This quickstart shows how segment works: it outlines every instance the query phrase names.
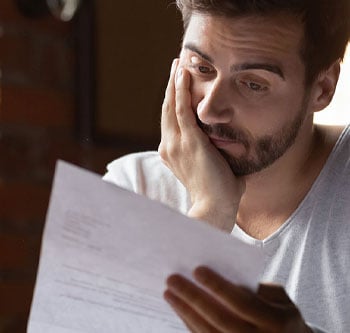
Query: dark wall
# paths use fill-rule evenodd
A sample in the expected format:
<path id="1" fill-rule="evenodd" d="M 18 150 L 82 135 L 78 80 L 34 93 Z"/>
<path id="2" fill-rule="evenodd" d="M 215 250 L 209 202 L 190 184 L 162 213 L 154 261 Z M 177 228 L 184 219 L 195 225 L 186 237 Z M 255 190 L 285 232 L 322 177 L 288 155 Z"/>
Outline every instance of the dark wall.
<path id="1" fill-rule="evenodd" d="M 78 29 L 76 21 L 64 23 L 50 16 L 34 19 L 24 17 L 18 10 L 13 0 L 0 0 L 0 56 L 1 78 L 0 135 L 0 332 L 25 332 L 36 275 L 42 233 L 55 163 L 58 157 L 102 174 L 108 161 L 136 149 L 145 136 L 153 140 L 158 137 L 158 128 L 146 119 L 138 116 L 125 101 L 136 99 L 142 95 L 144 105 L 149 104 L 149 110 L 157 120 L 171 59 L 178 48 L 180 31 L 167 32 L 151 31 L 160 28 L 157 22 L 162 17 L 177 19 L 174 8 L 168 8 L 167 2 L 155 1 L 140 1 L 141 12 L 135 13 L 135 4 L 121 15 L 116 7 L 109 14 L 115 14 L 122 26 L 133 20 L 133 24 L 143 23 L 132 35 L 137 45 L 137 35 L 143 38 L 142 51 L 135 52 L 124 48 L 120 54 L 121 36 L 128 38 L 128 30 L 113 28 L 107 33 L 117 56 L 124 55 L 127 62 L 130 54 L 136 54 L 138 61 L 134 69 L 118 59 L 117 68 L 128 69 L 124 74 L 133 76 L 135 80 L 148 74 L 146 89 L 152 86 L 152 92 L 142 93 L 138 87 L 131 95 L 120 77 L 96 74 L 96 82 L 92 83 L 99 89 L 105 84 L 113 84 L 121 97 L 125 97 L 123 108 L 117 107 L 125 122 L 112 120 L 117 124 L 117 134 L 122 136 L 121 144 L 115 145 L 110 141 L 108 146 L 95 142 L 90 138 L 83 140 L 77 135 L 78 121 L 85 118 L 83 114 L 77 117 L 77 111 L 84 112 L 78 102 L 84 91 L 79 91 L 78 68 L 82 60 L 77 48 Z M 108 104 L 108 95 L 100 90 L 96 92 L 95 105 Z M 109 52 L 106 48 L 95 51 L 101 61 L 107 61 L 102 52 Z M 147 121 L 151 128 L 143 128 L 145 135 L 134 136 Z M 147 59 L 146 72 L 140 73 L 143 68 L 143 59 Z M 141 7 L 148 2 L 152 11 L 146 13 L 147 8 Z M 113 117 L 113 107 L 107 111 L 107 117 Z M 108 59 L 108 66 L 114 66 L 114 58 Z M 157 39 L 147 43 L 144 39 L 153 37 Z M 118 4 L 120 1 L 102 1 L 106 3 Z M 102 70 L 104 64 L 96 65 L 97 70 Z M 102 20 L 100 8 L 95 13 Z M 98 87 L 100 80 L 107 80 Z M 133 140 L 132 144 L 128 144 L 129 137 Z M 173 46 L 162 46 L 163 42 Z M 158 57 L 152 63 L 152 56 Z M 115 132 L 110 139 L 115 140 Z M 97 108 L 97 115 L 102 108 Z"/>
<path id="2" fill-rule="evenodd" d="M 140 0 L 136 1 L 104 1 L 96 2 L 96 70 L 97 114 L 96 123 L 99 133 L 121 139 L 137 140 L 141 142 L 154 142 L 159 140 L 159 129 L 160 111 L 172 59 L 178 55 L 180 48 L 182 29 L 181 18 L 174 4 L 169 5 L 169 1 L 151 0 L 147 1 Z"/>

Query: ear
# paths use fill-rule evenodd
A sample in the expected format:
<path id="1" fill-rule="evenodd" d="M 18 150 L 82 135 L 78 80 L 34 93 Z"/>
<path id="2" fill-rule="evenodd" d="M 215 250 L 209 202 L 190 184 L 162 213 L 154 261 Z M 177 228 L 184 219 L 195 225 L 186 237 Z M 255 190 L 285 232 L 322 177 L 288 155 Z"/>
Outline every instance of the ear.
<path id="1" fill-rule="evenodd" d="M 334 95 L 338 80 L 340 72 L 340 60 L 335 61 L 328 69 L 320 73 L 318 77 L 315 80 L 312 86 L 311 93 L 311 98 L 310 102 L 311 108 L 313 112 L 321 111 L 329 105 Z"/>

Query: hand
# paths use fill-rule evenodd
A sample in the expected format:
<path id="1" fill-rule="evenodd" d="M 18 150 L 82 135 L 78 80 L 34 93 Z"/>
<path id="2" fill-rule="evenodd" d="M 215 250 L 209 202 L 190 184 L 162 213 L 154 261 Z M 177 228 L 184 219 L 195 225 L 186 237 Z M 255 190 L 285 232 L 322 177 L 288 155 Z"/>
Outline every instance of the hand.
<path id="1" fill-rule="evenodd" d="M 243 179 L 237 179 L 232 172 L 227 162 L 205 134 L 197 124 L 195 115 L 191 105 L 190 82 L 190 74 L 183 68 L 178 65 L 178 58 L 173 64 L 171 73 L 162 109 L 162 117 L 161 124 L 162 134 L 159 153 L 164 163 L 175 175 L 189 191 L 192 203 L 192 207 L 188 213 L 189 216 L 204 220 L 217 227 L 230 232 L 235 223 L 238 206 L 245 187 Z"/>
<path id="2" fill-rule="evenodd" d="M 199 267 L 194 272 L 195 280 L 201 284 L 202 288 L 179 275 L 171 275 L 167 281 L 167 289 L 164 293 L 164 297 L 184 322 L 191 332 L 208 332 L 212 333 L 231 332 L 248 333 L 252 332 L 275 333 L 312 333 L 311 329 L 306 325 L 299 311 L 289 298 L 284 289 L 277 285 L 261 285 L 257 293 L 231 283 L 207 267 Z"/>

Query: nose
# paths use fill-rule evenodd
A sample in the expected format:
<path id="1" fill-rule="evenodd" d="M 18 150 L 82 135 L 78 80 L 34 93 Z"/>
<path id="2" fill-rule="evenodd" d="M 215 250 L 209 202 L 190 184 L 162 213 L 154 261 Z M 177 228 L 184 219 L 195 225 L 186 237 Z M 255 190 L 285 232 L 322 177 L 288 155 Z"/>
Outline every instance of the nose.
<path id="1" fill-rule="evenodd" d="M 199 103 L 197 107 L 197 113 L 199 120 L 205 124 L 211 125 L 212 124 L 227 124 L 231 122 L 234 113 L 234 109 L 233 92 L 230 88 L 230 83 L 223 80 L 217 80 L 213 82 L 208 82 L 204 89 L 202 93 L 203 97 Z"/>

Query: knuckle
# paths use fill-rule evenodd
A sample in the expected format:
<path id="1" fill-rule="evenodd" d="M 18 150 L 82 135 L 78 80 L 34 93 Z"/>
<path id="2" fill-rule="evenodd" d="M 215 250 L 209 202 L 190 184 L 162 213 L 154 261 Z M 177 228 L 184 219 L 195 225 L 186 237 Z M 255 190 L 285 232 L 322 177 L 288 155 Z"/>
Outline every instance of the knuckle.
<path id="1" fill-rule="evenodd" d="M 158 148 L 158 152 L 162 160 L 167 162 L 177 157 L 179 152 L 178 150 L 178 146 L 174 141 L 176 140 L 172 140 L 172 141 L 166 143 L 163 141 L 162 140 Z"/>
<path id="2" fill-rule="evenodd" d="M 165 161 L 167 160 L 167 150 L 164 143 L 162 142 L 161 142 L 158 148 L 158 152 L 162 160 Z"/>

